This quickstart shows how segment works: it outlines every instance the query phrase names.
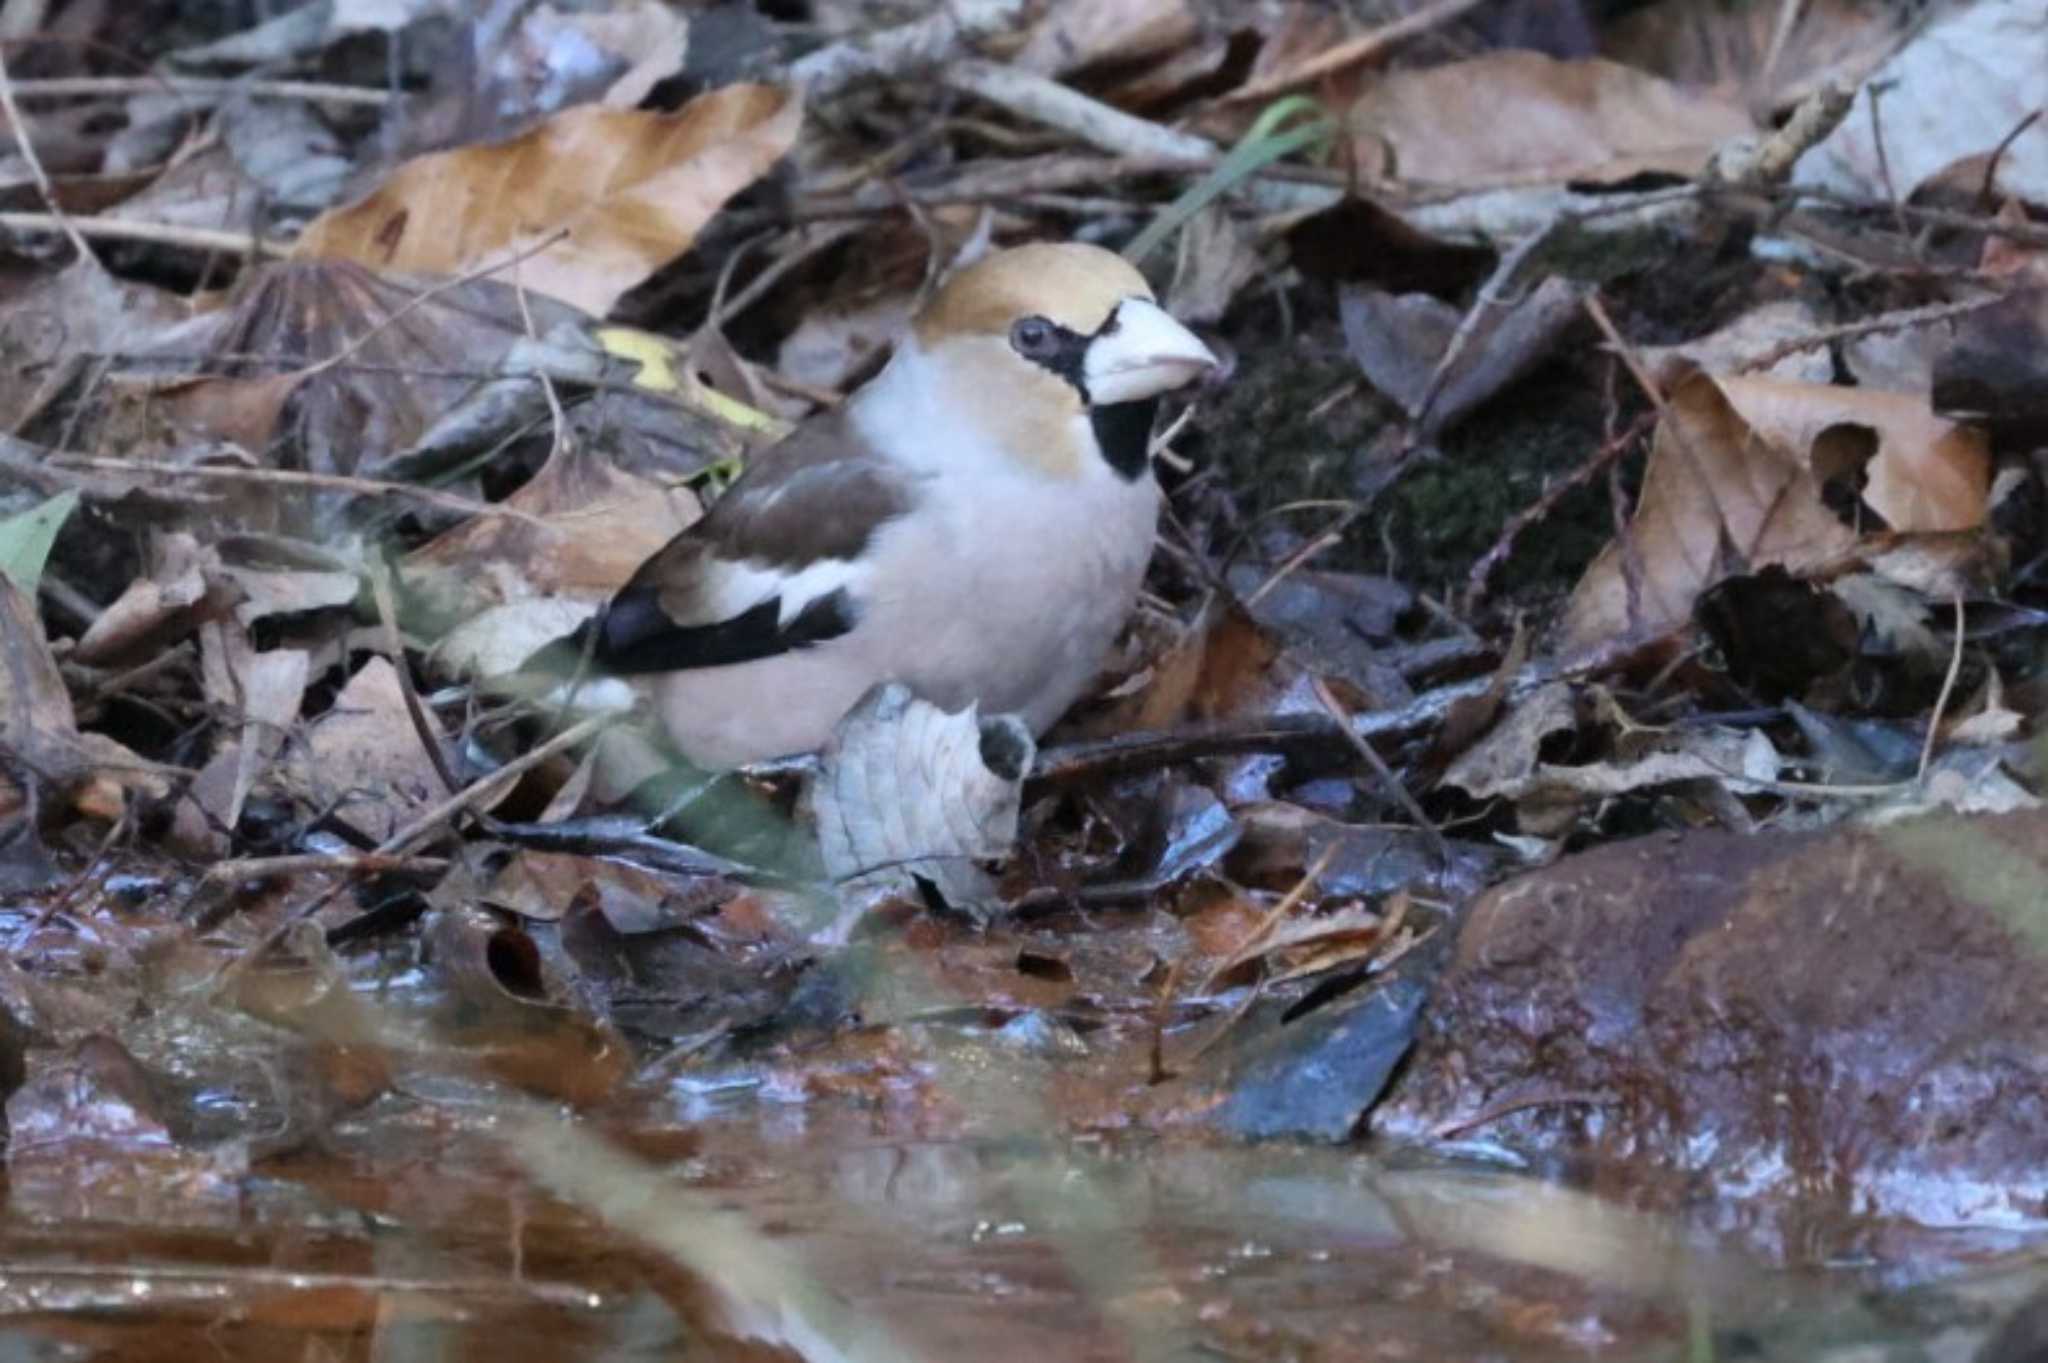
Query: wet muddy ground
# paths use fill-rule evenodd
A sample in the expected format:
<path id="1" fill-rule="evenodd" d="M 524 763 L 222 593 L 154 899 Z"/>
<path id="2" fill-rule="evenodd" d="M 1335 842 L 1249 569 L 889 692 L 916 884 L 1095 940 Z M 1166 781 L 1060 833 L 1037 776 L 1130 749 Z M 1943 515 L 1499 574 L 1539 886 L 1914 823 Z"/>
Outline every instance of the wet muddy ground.
<path id="1" fill-rule="evenodd" d="M 1794 1192 L 1736 1201 L 1669 1169 L 1568 1154 L 1515 1158 L 1505 1144 L 1450 1140 L 1431 1156 L 1397 1146 L 1228 1142 L 1179 1125 L 1157 1135 L 1102 1119 L 1111 1092 L 1153 1092 L 1164 1110 L 1174 1087 L 1145 1084 L 1145 1029 L 1102 1026 L 1079 1044 L 1044 1010 L 940 1010 L 835 1041 L 783 1039 L 750 1055 L 629 1057 L 571 1014 L 492 1016 L 448 999 L 397 947 L 362 953 L 333 974 L 283 968 L 217 992 L 226 956 L 189 943 L 152 954 L 107 905 L 62 936 L 17 914 L 8 929 L 39 958 L 40 978 L 7 974 L 50 1017 L 104 1007 L 113 1029 L 63 1047 L 34 1047 L 13 1100 L 0 1251 L 0 1310 L 20 1359 L 752 1358 L 945 1359 L 1964 1359 L 1989 1336 L 2038 1274 L 2023 1234 L 1930 1231 Z M 95 940 L 152 961 L 153 1002 L 93 987 Z M 280 1048 L 264 1015 L 297 1018 L 305 1044 Z M 1169 1055 L 1200 1032 L 1170 1027 Z"/>

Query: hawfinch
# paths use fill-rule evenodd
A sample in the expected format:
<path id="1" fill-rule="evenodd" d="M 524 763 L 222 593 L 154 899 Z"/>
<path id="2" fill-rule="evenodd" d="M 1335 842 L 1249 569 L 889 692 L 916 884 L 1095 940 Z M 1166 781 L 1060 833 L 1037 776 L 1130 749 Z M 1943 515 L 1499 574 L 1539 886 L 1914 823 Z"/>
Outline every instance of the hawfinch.
<path id="1" fill-rule="evenodd" d="M 1152 548 L 1160 496 L 1147 453 L 1158 396 L 1206 375 L 1218 363 L 1209 349 L 1156 303 L 1142 275 L 1114 253 L 1087 244 L 1034 244 L 996 253 L 956 273 L 921 311 L 884 369 L 837 408 L 814 416 L 758 457 L 702 518 L 649 559 L 573 641 L 601 673 L 651 675 L 658 714 L 684 757 L 712 769 L 819 748 L 845 713 L 876 683 L 898 681 L 941 708 L 1019 713 L 1036 733 L 1055 721 L 1092 680 L 1132 606 Z"/>

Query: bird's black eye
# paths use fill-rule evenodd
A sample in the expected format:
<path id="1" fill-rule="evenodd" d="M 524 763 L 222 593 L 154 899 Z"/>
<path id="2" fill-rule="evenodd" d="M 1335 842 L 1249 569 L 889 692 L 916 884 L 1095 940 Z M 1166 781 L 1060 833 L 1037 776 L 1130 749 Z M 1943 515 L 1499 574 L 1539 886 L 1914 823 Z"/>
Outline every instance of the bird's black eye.
<path id="1" fill-rule="evenodd" d="M 1010 335 L 1011 343 L 1016 351 L 1027 358 L 1041 361 L 1053 357 L 1059 349 L 1058 329 L 1044 317 L 1031 316 L 1019 320 L 1013 324 Z"/>

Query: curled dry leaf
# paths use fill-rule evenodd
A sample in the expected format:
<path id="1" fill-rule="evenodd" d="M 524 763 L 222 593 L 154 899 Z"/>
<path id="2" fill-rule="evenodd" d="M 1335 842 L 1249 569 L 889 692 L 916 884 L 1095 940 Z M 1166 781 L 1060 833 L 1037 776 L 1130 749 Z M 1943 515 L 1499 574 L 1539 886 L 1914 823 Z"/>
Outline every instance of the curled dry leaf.
<path id="1" fill-rule="evenodd" d="M 184 531 L 160 531 L 150 538 L 148 571 L 134 580 L 85 631 L 72 654 L 78 662 L 103 666 L 163 644 L 188 632 L 197 620 L 230 607 L 238 594 L 220 575 L 219 554 Z"/>
<path id="2" fill-rule="evenodd" d="M 818 774 L 806 792 L 827 872 L 851 901 L 877 895 L 918 899 L 912 878 L 929 883 L 954 909 L 973 911 L 993 905 L 993 887 L 974 863 L 1008 856 L 1016 839 L 1023 777 L 1036 750 L 1028 729 L 1011 715 L 981 718 L 973 708 L 950 714 L 914 696 L 898 683 L 872 689 L 841 722 L 821 754 Z"/>
<path id="3" fill-rule="evenodd" d="M 1720 378 L 1698 373 L 1674 387 L 1656 435 L 1642 493 L 1624 540 L 1608 545 L 1580 581 L 1570 604 L 1565 632 L 1575 646 L 1629 632 L 1654 633 L 1686 619 L 1698 594 L 1734 567 L 1779 564 L 1797 576 L 1857 549 L 1860 537 L 1824 500 L 1824 487 L 1861 489 L 1857 515 L 1870 528 L 1898 532 L 1883 543 L 1894 557 L 1921 534 L 1968 530 L 1983 522 L 1990 488 L 1991 461 L 1982 433 L 1935 416 L 1923 398 L 1761 378 Z"/>
<path id="4" fill-rule="evenodd" d="M 1576 765 L 1562 765 L 1535 760 L 1518 776 L 1501 771 L 1473 782 L 1472 793 L 1481 798 L 1502 797 L 1521 802 L 1552 804 L 1610 797 L 1680 782 L 1704 781 L 1742 793 L 1754 793 L 1758 783 L 1775 782 L 1786 763 L 1762 730 L 1703 728 L 1676 732 L 1649 750 L 1616 760 Z"/>
<path id="5" fill-rule="evenodd" d="M 230 744 L 235 756 L 234 777 L 225 804 L 210 810 L 225 828 L 233 828 L 255 783 L 282 748 L 291 725 L 299 713 L 310 674 L 311 654 L 298 648 L 256 652 L 245 629 L 235 622 L 212 622 L 202 628 L 202 672 L 208 698 L 227 715 L 242 719 L 240 738 Z"/>
<path id="6" fill-rule="evenodd" d="M 709 92 L 672 114 L 589 106 L 572 107 L 512 140 L 423 156 L 403 165 L 365 199 L 322 215 L 308 226 L 294 251 L 298 256 L 353 260 L 377 269 L 456 275 L 503 268 L 520 284 L 601 315 L 625 292 L 689 248 L 703 226 L 727 199 L 757 179 L 792 146 L 802 117 L 798 96 L 774 87 L 741 84 Z"/>
<path id="7" fill-rule="evenodd" d="M 1698 173 L 1719 143 L 1755 130 L 1742 107 L 1600 58 L 1562 61 L 1528 51 L 1499 51 L 1433 68 L 1394 72 L 1373 84 L 1352 107 L 1349 118 L 1360 166 L 1385 179 L 1459 185 L 1537 180 L 1618 181 L 1650 170 L 1688 176 Z"/>

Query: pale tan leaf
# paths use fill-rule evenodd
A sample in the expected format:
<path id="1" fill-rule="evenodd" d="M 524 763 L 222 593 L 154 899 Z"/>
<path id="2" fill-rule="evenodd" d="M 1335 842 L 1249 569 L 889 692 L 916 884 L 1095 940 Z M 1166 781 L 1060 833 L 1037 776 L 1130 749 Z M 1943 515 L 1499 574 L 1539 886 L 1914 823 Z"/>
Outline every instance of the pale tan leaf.
<path id="1" fill-rule="evenodd" d="M 777 87 L 742 84 L 711 91 L 672 114 L 589 106 L 572 107 L 512 140 L 428 155 L 403 164 L 370 196 L 316 218 L 301 237 L 295 255 L 353 260 L 379 270 L 461 275 L 501 266 L 522 285 L 602 315 L 624 293 L 691 246 L 702 227 L 727 199 L 757 179 L 792 146 L 802 117 L 798 97 Z M 558 233 L 561 239 L 510 263 Z"/>
<path id="2" fill-rule="evenodd" d="M 1617 181 L 1650 170 L 1691 176 L 1701 170 L 1718 143 L 1754 131 L 1752 120 L 1739 106 L 1603 59 L 1558 60 L 1533 52 L 1507 50 L 1436 67 L 1392 72 L 1365 90 L 1348 115 L 1361 166 L 1402 181 L 1460 185 L 1563 180 Z"/>
<path id="3" fill-rule="evenodd" d="M 1865 541 L 1822 500 L 1824 482 L 1852 486 L 1862 478 L 1861 502 L 1891 533 L 1868 538 L 1870 548 L 1892 554 L 1927 537 L 1947 537 L 1979 524 L 1986 513 L 1991 471 L 1988 447 L 1981 433 L 1933 415 L 1925 398 L 1756 377 L 1720 379 L 1698 373 L 1675 386 L 1655 438 L 1642 494 L 1624 540 L 1609 545 L 1580 580 L 1567 613 L 1566 635 L 1575 644 L 1587 644 L 1627 631 L 1656 632 L 1686 619 L 1698 594 L 1736 564 L 1752 570 L 1777 563 L 1796 575 L 1840 559 Z"/>
<path id="4" fill-rule="evenodd" d="M 1828 434 L 1861 427 L 1877 437 L 1861 499 L 1896 532 L 1961 530 L 1980 524 L 1985 513 L 1992 469 L 1986 440 L 1980 432 L 1933 414 L 1926 396 L 1781 381 L 1760 377 L 1721 380 L 1724 391 L 1760 437 L 1799 454 L 1823 476 L 1836 471 L 1821 466 Z"/>

